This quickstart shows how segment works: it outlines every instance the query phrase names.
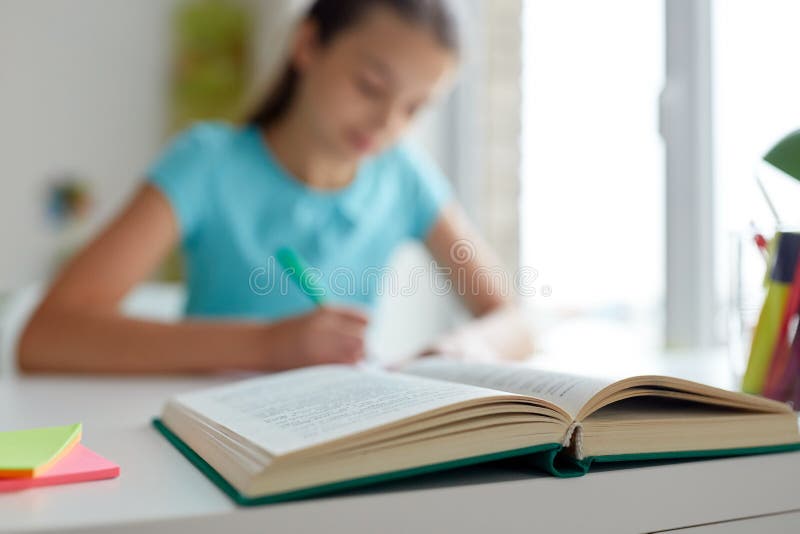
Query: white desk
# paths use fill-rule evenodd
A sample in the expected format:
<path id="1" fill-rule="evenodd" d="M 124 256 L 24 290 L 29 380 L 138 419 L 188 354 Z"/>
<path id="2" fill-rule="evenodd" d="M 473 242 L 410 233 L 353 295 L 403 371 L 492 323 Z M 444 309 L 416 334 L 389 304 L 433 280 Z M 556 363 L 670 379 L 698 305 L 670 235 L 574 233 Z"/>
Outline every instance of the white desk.
<path id="1" fill-rule="evenodd" d="M 31 531 L 195 532 L 442 532 L 646 532 L 696 526 L 690 533 L 708 533 L 730 528 L 735 532 L 800 532 L 800 453 L 712 460 L 621 469 L 599 469 L 580 479 L 558 479 L 538 473 L 525 474 L 496 468 L 474 468 L 452 473 L 442 473 L 325 498 L 252 508 L 238 508 L 148 425 L 168 395 L 217 383 L 224 379 L 131 379 L 0 376 L 0 426 L 9 428 L 84 422 L 84 443 L 121 465 L 121 476 L 114 480 L 38 489 L 0 496 L 0 532 Z M 697 378 L 725 376 L 725 361 L 718 352 L 698 358 L 696 354 L 638 357 L 639 367 Z M 598 369 L 623 364 L 624 355 L 596 359 Z M 543 365 L 570 367 L 570 358 L 542 359 Z"/>

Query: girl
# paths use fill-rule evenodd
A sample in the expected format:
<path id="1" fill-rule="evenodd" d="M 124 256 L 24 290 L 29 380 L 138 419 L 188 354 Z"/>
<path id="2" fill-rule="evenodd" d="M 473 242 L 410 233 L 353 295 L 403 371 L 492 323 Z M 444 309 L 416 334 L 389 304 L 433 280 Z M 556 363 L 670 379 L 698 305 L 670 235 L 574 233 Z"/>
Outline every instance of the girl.
<path id="1" fill-rule="evenodd" d="M 384 267 L 396 244 L 407 238 L 422 240 L 441 266 L 450 267 L 455 286 L 476 319 L 433 343 L 424 353 L 516 357 L 530 353 L 528 333 L 508 296 L 501 294 L 490 277 L 476 275 L 492 264 L 492 257 L 465 221 L 443 176 L 420 154 L 396 142 L 419 110 L 448 83 L 456 66 L 458 50 L 453 19 L 443 0 L 317 0 L 296 30 L 283 75 L 271 93 L 242 127 L 202 122 L 179 135 L 149 170 L 148 179 L 122 213 L 62 271 L 28 324 L 19 344 L 19 365 L 24 370 L 134 373 L 203 372 L 225 369 L 273 371 L 315 364 L 356 362 L 364 357 L 364 337 L 369 317 L 354 304 L 372 304 L 377 288 L 375 277 L 365 280 L 364 272 Z M 179 240 L 187 263 L 188 298 L 185 322 L 166 324 L 124 317 L 117 309 L 121 299 L 137 283 L 144 279 Z M 349 273 L 348 291 L 335 297 L 346 305 L 316 306 L 297 287 L 285 285 L 271 255 L 284 244 L 294 248 L 322 273 Z M 466 243 L 477 244 L 465 256 L 454 253 Z"/>

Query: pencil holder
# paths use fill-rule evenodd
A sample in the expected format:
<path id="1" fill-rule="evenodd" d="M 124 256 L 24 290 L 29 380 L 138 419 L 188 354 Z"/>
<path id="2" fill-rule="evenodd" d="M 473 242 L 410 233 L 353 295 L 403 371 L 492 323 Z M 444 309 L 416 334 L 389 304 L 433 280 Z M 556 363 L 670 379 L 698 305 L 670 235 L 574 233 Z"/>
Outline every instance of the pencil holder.
<path id="1" fill-rule="evenodd" d="M 726 330 L 727 352 L 733 383 L 741 388 L 750 353 L 752 340 L 766 292 L 765 281 L 767 273 L 767 248 L 760 248 L 755 244 L 752 231 L 732 231 L 728 237 L 728 298 L 726 308 Z"/>
<path id="2" fill-rule="evenodd" d="M 793 402 L 795 406 L 800 405 L 800 337 L 798 333 L 798 313 L 800 309 L 800 232 L 795 229 L 780 229 L 775 234 L 767 257 L 764 298 L 752 336 L 748 361 L 742 383 L 743 390 L 750 393 L 759 394 L 778 400 Z"/>

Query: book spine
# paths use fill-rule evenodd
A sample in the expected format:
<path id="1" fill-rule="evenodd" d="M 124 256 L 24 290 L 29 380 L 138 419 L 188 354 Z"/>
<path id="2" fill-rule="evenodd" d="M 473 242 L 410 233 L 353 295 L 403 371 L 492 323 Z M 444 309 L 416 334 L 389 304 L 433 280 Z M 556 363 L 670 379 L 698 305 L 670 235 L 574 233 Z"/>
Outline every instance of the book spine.
<path id="1" fill-rule="evenodd" d="M 562 447 L 565 449 L 570 449 L 577 460 L 583 460 L 582 435 L 582 427 L 581 423 L 577 421 L 573 421 L 571 425 L 569 426 L 562 442 Z"/>

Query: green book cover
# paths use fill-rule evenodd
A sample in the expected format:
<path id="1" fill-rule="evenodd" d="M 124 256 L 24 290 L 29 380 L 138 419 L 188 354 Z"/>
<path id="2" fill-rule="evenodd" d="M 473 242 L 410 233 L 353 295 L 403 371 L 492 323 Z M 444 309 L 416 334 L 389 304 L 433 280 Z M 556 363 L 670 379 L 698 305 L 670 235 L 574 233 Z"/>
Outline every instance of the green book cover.
<path id="1" fill-rule="evenodd" d="M 765 454 L 796 451 L 800 450 L 800 443 L 790 443 L 777 445 L 740 448 L 662 452 L 595 456 L 597 457 L 588 457 L 576 462 L 579 469 L 583 469 L 584 473 L 588 471 L 591 465 L 595 463 L 613 463 L 636 462 L 655 460 L 673 460 L 706 459 Z"/>
<path id="2" fill-rule="evenodd" d="M 212 467 L 156 418 L 152 422 L 153 426 L 193 464 L 238 504 L 247 506 L 282 502 L 324 495 L 344 490 L 412 476 L 498 460 L 517 457 L 523 459 L 523 464 L 560 478 L 571 478 L 585 475 L 594 463 L 611 464 L 639 463 L 643 461 L 704 459 L 795 451 L 800 450 L 800 443 L 757 447 L 612 455 L 589 457 L 579 460 L 563 452 L 561 444 L 554 443 L 495 453 L 352 479 L 276 494 L 252 498 L 243 495 L 231 485 Z"/>
<path id="3" fill-rule="evenodd" d="M 246 506 L 275 503 L 324 495 L 340 491 L 433 472 L 452 469 L 475 464 L 515 457 L 554 453 L 562 448 L 560 444 L 554 443 L 535 446 L 466 458 L 435 464 L 427 465 L 330 483 L 323 485 L 253 498 L 245 496 L 230 484 L 211 466 L 196 453 L 157 418 L 152 421 L 153 426 L 193 464 L 215 484 L 238 504 Z"/>

